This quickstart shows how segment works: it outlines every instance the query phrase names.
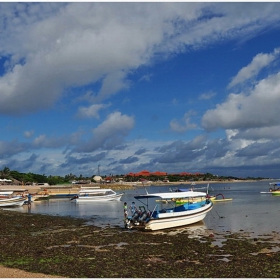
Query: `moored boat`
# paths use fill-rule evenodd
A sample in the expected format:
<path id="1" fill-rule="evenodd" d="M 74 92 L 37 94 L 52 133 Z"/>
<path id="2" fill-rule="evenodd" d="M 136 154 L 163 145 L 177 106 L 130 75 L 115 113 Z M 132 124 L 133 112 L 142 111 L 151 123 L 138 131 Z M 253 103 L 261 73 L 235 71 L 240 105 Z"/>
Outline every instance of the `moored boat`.
<path id="1" fill-rule="evenodd" d="M 209 193 L 209 184 L 208 182 L 206 189 L 206 197 L 203 199 L 207 200 L 206 199 L 213 201 L 216 200 L 216 196 L 210 196 Z M 176 204 L 180 205 L 188 202 L 188 199 L 182 198 L 172 198 L 173 202 L 174 200 Z M 194 189 L 193 188 L 189 189 L 178 188 L 176 189 L 169 189 L 170 191 L 179 192 L 183 192 L 194 191 Z M 191 202 L 196 202 L 201 200 L 201 198 L 195 198 L 194 196 L 191 200 L 193 201 Z M 165 201 L 166 203 L 169 201 Z"/>
<path id="2" fill-rule="evenodd" d="M 182 226 L 196 223 L 203 220 L 209 211 L 212 209 L 213 205 L 212 201 L 206 198 L 207 193 L 201 192 L 187 191 L 189 192 L 179 192 L 159 193 L 147 194 L 133 197 L 145 205 L 139 206 L 139 209 L 133 216 L 125 218 L 125 227 L 130 229 L 135 228 L 152 231 L 157 230 Z M 153 210 L 149 210 L 149 199 L 156 200 Z M 181 205 L 177 205 L 175 201 L 181 198 L 188 201 Z M 142 201 L 147 199 L 146 204 Z M 166 200 L 168 204 L 168 208 L 166 207 Z M 195 203 L 192 199 L 196 199 Z"/>
<path id="3" fill-rule="evenodd" d="M 117 193 L 113 190 L 112 189 L 92 188 L 93 189 L 87 188 L 89 189 L 81 189 L 77 195 L 70 199 L 78 203 L 83 202 L 89 202 L 108 201 L 115 201 L 113 200 L 119 201 L 123 195 L 123 193 Z"/>
<path id="4" fill-rule="evenodd" d="M 212 200 L 214 201 L 212 202 L 222 202 L 231 201 L 234 199 L 232 198 L 225 198 L 223 194 L 218 194 L 214 196 L 216 198 Z"/>
<path id="5" fill-rule="evenodd" d="M 272 182 L 268 184 L 271 186 L 272 186 L 274 187 L 270 187 L 268 191 L 262 191 L 259 193 L 264 194 L 280 195 L 280 182 Z"/>

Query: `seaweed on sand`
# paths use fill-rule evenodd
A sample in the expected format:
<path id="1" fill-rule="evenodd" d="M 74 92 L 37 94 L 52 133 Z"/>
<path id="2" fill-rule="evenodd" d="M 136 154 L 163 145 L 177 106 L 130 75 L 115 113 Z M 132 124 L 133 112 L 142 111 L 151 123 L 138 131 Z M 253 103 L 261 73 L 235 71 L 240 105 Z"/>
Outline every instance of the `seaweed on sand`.
<path id="1" fill-rule="evenodd" d="M 232 234 L 224 237 L 223 246 L 213 246 L 214 236 L 205 236 L 201 238 L 189 238 L 188 234 L 171 235 L 167 234 L 152 234 L 148 232 L 129 231 L 121 227 L 109 228 L 101 228 L 87 224 L 85 220 L 66 217 L 61 217 L 45 215 L 20 213 L 11 211 L 0 211 L 1 234 L 0 243 L 0 263 L 5 266 L 22 269 L 29 271 L 74 278 L 133 278 L 198 278 L 202 277 L 221 278 L 261 278 L 268 277 L 277 279 L 280 275 L 280 252 L 271 250 L 271 244 L 262 240 L 255 241 L 249 238 L 241 238 L 237 235 Z"/>

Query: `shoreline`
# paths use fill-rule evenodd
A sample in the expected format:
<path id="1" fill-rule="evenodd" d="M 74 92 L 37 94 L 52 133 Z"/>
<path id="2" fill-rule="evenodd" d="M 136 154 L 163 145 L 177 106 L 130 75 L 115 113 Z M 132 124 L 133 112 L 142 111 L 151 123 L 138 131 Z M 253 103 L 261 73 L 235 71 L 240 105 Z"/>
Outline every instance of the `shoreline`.
<path id="1" fill-rule="evenodd" d="M 59 189 L 79 189 L 83 187 L 91 187 L 100 186 L 100 188 L 109 188 L 115 190 L 124 190 L 144 187 L 151 186 L 171 186 L 186 185 L 190 185 L 194 182 L 187 181 L 182 182 L 148 182 L 150 183 L 132 182 L 113 183 L 105 184 L 96 183 L 88 184 L 67 184 L 47 186 L 29 185 L 0 185 L 0 189 L 10 189 L 27 190 L 33 192 L 37 192 L 41 191 L 45 189 L 48 190 L 48 189 L 52 190 Z M 195 181 L 195 185 L 199 185 L 203 184 L 207 185 L 209 182 L 209 185 L 214 184 L 238 183 L 251 182 L 260 181 L 258 180 L 222 180 L 224 181 L 218 180 L 220 181 Z M 263 181 L 273 181 L 270 179 L 264 179 Z"/>

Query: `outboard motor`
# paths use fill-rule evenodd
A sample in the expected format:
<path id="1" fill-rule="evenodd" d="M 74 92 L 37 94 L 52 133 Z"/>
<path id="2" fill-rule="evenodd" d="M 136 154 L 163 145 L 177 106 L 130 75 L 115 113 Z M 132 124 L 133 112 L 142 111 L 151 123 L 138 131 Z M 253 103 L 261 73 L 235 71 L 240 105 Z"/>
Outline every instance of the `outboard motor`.
<path id="1" fill-rule="evenodd" d="M 140 212 L 136 211 L 131 218 L 133 222 L 137 221 L 137 220 L 139 217 L 139 213 Z"/>
<path id="2" fill-rule="evenodd" d="M 125 228 L 130 229 L 132 228 L 132 224 L 130 219 L 126 219 L 125 222 Z"/>
<path id="3" fill-rule="evenodd" d="M 147 211 L 144 211 L 139 219 L 139 222 L 141 222 L 145 221 L 148 216 L 148 215 Z"/>

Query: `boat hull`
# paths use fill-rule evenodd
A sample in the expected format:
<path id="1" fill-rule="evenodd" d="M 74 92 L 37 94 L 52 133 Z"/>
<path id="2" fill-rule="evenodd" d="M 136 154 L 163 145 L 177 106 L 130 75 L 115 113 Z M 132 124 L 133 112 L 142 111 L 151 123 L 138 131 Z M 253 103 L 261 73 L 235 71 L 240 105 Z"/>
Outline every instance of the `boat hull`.
<path id="1" fill-rule="evenodd" d="M 232 198 L 225 198 L 221 199 L 216 199 L 212 201 L 214 202 L 222 202 L 231 201 L 234 199 Z"/>
<path id="2" fill-rule="evenodd" d="M 280 196 L 280 191 L 276 190 L 278 191 L 273 191 L 271 192 L 273 196 Z"/>
<path id="3" fill-rule="evenodd" d="M 26 197 L 11 197 L 13 198 L 9 198 L 5 199 L 6 198 L 0 199 L 0 207 L 18 207 L 23 205 L 26 200 Z"/>
<path id="4" fill-rule="evenodd" d="M 123 194 L 115 194 L 117 195 L 112 195 L 96 196 L 97 197 L 91 196 L 85 196 L 79 197 L 74 199 L 76 203 L 92 202 L 107 201 L 120 201 Z"/>

